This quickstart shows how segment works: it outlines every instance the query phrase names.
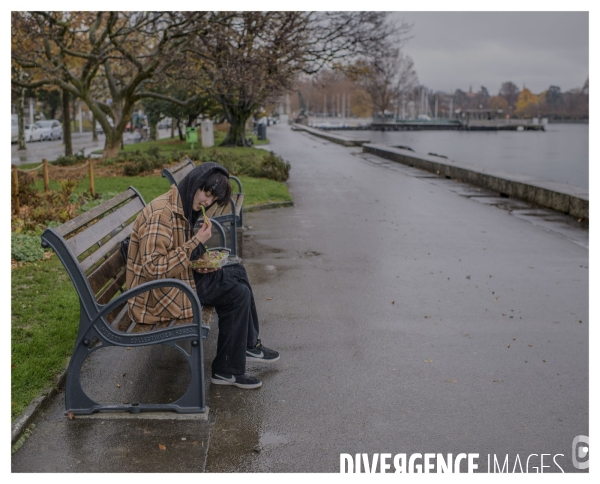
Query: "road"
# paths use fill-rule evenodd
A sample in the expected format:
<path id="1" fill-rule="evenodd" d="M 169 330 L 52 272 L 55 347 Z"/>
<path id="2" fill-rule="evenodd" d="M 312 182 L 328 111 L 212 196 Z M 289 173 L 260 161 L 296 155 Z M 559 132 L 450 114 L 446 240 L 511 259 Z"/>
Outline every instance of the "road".
<path id="1" fill-rule="evenodd" d="M 41 162 L 43 158 L 51 161 L 64 154 L 65 149 L 63 140 L 48 140 L 30 143 L 26 143 L 26 150 L 18 150 L 18 144 L 14 142 L 11 146 L 11 164 L 18 165 Z M 72 147 L 74 155 L 83 149 L 85 154 L 88 154 L 95 150 L 103 149 L 105 141 L 105 137 L 102 133 L 98 135 L 98 141 L 93 141 L 91 132 L 76 133 L 72 133 Z M 135 139 L 133 133 L 125 133 L 123 140 L 125 144 L 135 143 Z M 157 130 L 159 138 L 165 138 L 170 136 L 170 129 Z"/>
<path id="2" fill-rule="evenodd" d="M 541 226 L 533 210 L 515 201 L 494 207 L 491 194 L 361 153 L 359 148 L 342 147 L 280 125 L 269 128 L 270 149 L 291 163 L 290 189 L 295 206 L 245 214 L 244 262 L 253 285 L 264 344 L 281 351 L 281 361 L 267 368 L 249 367 L 248 372 L 263 379 L 263 388 L 249 392 L 231 387 L 208 387 L 209 422 L 184 424 L 177 420 L 155 424 L 150 420 L 66 420 L 61 393 L 12 460 L 12 472 L 100 471 L 107 464 L 110 471 L 307 472 L 340 472 L 340 454 L 407 454 L 471 454 L 479 473 L 507 460 L 509 471 L 544 466 L 543 472 L 573 472 L 571 444 L 576 435 L 589 435 L 589 366 L 588 233 L 557 214 Z M 217 328 L 214 322 L 206 348 L 206 368 L 215 350 Z M 85 374 L 102 374 L 91 362 Z M 115 392 L 112 376 L 104 386 Z M 468 469 L 466 458 L 458 464 L 461 471 Z M 135 374 L 153 373 L 140 367 Z"/>

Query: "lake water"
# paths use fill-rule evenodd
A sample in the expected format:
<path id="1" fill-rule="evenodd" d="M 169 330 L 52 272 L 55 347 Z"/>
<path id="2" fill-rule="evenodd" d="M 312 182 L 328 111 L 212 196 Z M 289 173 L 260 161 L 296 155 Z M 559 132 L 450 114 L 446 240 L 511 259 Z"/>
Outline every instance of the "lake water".
<path id="1" fill-rule="evenodd" d="M 527 175 L 542 180 L 555 181 L 589 189 L 589 124 L 548 124 L 545 131 L 502 131 L 484 132 L 452 131 L 358 131 L 346 130 L 333 132 L 349 137 L 370 139 L 372 143 L 407 146 L 422 154 L 433 153 L 445 156 L 459 164 L 490 173 Z"/>

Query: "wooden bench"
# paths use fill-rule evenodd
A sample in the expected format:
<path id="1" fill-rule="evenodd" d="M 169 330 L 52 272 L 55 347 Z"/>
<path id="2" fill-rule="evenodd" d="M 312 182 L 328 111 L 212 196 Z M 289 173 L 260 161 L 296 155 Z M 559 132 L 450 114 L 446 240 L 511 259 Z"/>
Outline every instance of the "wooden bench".
<path id="1" fill-rule="evenodd" d="M 221 224 L 227 224 L 229 227 L 229 248 L 234 259 L 238 255 L 237 246 L 237 229 L 243 226 L 243 204 L 244 196 L 240 180 L 236 177 L 230 175 L 230 179 L 236 182 L 238 190 L 237 193 L 232 193 L 230 203 L 222 207 L 215 205 L 205 212 L 212 221 L 216 221 Z M 186 157 L 184 161 L 170 168 L 163 169 L 162 176 L 168 179 L 169 183 L 177 185 L 195 166 L 194 162 L 190 158 Z"/>
<path id="2" fill-rule="evenodd" d="M 80 318 L 78 334 L 68 369 L 65 391 L 66 413 L 89 414 L 98 411 L 127 411 L 132 412 L 170 410 L 180 413 L 202 413 L 206 412 L 204 386 L 203 348 L 202 339 L 207 337 L 213 308 L 205 307 L 204 312 L 196 292 L 188 284 L 178 279 L 168 278 L 148 282 L 126 291 L 126 261 L 121 252 L 121 242 L 131 234 L 133 223 L 145 204 L 141 195 L 131 186 L 126 191 L 56 228 L 47 228 L 42 235 L 42 246 L 53 248 L 72 280 L 80 300 Z M 84 361 L 93 351 L 109 346 L 136 347 L 157 344 L 169 345 L 183 355 L 191 370 L 191 380 L 186 392 L 175 402 L 163 404 L 132 403 L 126 404 L 100 404 L 92 400 L 83 390 L 80 379 L 81 368 Z M 193 322 L 183 323 L 176 320 L 155 325 L 139 324 L 130 320 L 127 309 L 127 300 L 146 291 L 162 287 L 178 287 L 190 299 L 193 311 Z M 189 340 L 184 344 L 189 350 L 176 343 Z"/>

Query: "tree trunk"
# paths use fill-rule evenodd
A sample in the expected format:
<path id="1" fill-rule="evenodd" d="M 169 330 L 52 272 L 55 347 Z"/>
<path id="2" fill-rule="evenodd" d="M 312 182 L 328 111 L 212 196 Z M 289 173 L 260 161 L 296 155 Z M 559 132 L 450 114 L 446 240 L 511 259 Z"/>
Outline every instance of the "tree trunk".
<path id="1" fill-rule="evenodd" d="M 65 149 L 65 156 L 71 156 L 72 154 L 71 122 L 70 103 L 69 99 L 70 93 L 64 89 L 62 93 L 63 115 L 63 133 Z"/>
<path id="2" fill-rule="evenodd" d="M 185 136 L 182 132 L 181 126 L 181 122 L 178 118 L 177 120 L 177 126 L 179 137 L 181 141 L 185 141 Z"/>
<path id="3" fill-rule="evenodd" d="M 98 135 L 96 125 L 96 119 L 94 115 L 92 115 L 92 141 L 98 141 Z"/>
<path id="4" fill-rule="evenodd" d="M 17 109 L 18 117 L 18 150 L 26 150 L 26 144 L 24 128 L 25 124 L 24 115 L 25 89 L 21 88 Z"/>
<path id="5" fill-rule="evenodd" d="M 221 146 L 251 146 L 245 136 L 246 128 L 246 123 L 253 112 L 248 110 L 237 109 L 229 112 L 230 129 L 225 139 L 221 144 Z"/>
<path id="6" fill-rule="evenodd" d="M 103 159 L 112 158 L 117 158 L 119 154 L 120 149 L 122 146 L 122 137 L 123 133 L 117 133 L 117 130 L 115 128 L 111 128 L 109 131 L 105 131 L 106 138 L 105 145 L 103 151 Z"/>
<path id="7" fill-rule="evenodd" d="M 153 122 L 149 122 L 149 139 L 153 141 L 156 141 L 157 139 L 157 123 Z"/>

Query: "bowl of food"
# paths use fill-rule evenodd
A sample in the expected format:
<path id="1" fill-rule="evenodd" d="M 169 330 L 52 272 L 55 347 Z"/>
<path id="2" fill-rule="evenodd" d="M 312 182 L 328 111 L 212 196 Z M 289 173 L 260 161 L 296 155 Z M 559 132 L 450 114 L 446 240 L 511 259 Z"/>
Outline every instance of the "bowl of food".
<path id="1" fill-rule="evenodd" d="M 191 267 L 194 269 L 202 268 L 217 269 L 222 267 L 228 262 L 229 250 L 217 249 L 215 250 L 209 250 L 202 255 L 200 259 L 195 260 L 191 261 Z"/>

